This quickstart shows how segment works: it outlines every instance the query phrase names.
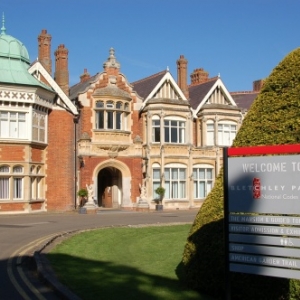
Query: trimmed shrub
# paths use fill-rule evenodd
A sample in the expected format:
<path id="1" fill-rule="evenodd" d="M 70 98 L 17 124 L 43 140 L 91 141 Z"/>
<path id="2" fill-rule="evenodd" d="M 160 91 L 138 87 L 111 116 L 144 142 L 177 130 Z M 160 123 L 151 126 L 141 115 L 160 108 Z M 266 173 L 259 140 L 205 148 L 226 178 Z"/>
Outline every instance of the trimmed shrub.
<path id="1" fill-rule="evenodd" d="M 233 146 L 247 146 L 293 144 L 300 143 L 300 47 L 286 56 L 272 72 L 266 80 L 262 89 L 249 110 L 237 135 Z M 223 222 L 223 172 L 221 171 L 211 192 L 207 197 L 197 215 L 187 240 L 178 274 L 183 281 L 189 286 L 218 298 L 224 298 L 225 290 L 224 283 L 225 261 L 224 255 Z M 271 300 L 282 299 L 300 299 L 300 286 L 299 281 L 279 278 L 238 273 L 231 273 L 232 299 L 252 300 L 257 299 Z"/>

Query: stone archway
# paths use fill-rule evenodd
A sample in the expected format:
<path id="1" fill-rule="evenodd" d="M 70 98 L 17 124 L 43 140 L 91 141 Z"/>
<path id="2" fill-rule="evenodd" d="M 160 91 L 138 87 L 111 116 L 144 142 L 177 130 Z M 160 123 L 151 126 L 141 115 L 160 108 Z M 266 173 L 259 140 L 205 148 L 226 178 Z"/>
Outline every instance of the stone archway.
<path id="1" fill-rule="evenodd" d="M 111 159 L 101 163 L 94 169 L 94 173 L 93 177 L 96 185 L 95 191 L 96 191 L 98 206 L 108 208 L 110 207 L 114 208 L 119 207 L 127 208 L 132 207 L 131 192 L 131 174 L 129 169 L 127 165 L 122 162 Z"/>
<path id="2" fill-rule="evenodd" d="M 107 167 L 100 170 L 97 177 L 97 187 L 98 187 L 97 191 L 98 206 L 106 208 L 117 208 L 121 206 L 122 200 L 121 196 L 122 194 L 122 176 L 121 172 L 117 169 L 113 167 Z"/>

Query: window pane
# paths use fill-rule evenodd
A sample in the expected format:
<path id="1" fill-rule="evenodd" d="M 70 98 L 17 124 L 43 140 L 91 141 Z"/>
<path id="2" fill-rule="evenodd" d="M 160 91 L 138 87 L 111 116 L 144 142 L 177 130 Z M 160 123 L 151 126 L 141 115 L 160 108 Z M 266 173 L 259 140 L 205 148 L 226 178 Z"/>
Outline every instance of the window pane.
<path id="1" fill-rule="evenodd" d="M 168 167 L 166 170 L 165 168 L 164 175 L 165 179 L 168 180 L 170 179 L 170 170 Z"/>
<path id="2" fill-rule="evenodd" d="M 122 103 L 120 102 L 119 101 L 116 105 L 117 110 L 118 109 L 122 109 Z"/>
<path id="3" fill-rule="evenodd" d="M 104 112 L 102 111 L 98 111 L 96 114 L 96 128 L 99 129 L 103 129 L 104 127 Z"/>
<path id="4" fill-rule="evenodd" d="M 186 193 L 185 188 L 186 187 L 185 182 L 179 182 L 179 196 L 180 198 L 184 198 L 186 197 Z"/>
<path id="5" fill-rule="evenodd" d="M 17 128 L 17 122 L 11 118 L 9 126 L 9 137 L 16 138 L 17 138 L 18 131 Z"/>
<path id="6" fill-rule="evenodd" d="M 164 128 L 165 142 L 170 142 L 169 128 L 167 127 Z"/>
<path id="7" fill-rule="evenodd" d="M 205 196 L 205 182 L 199 182 L 199 196 L 200 198 L 204 198 Z"/>
<path id="8" fill-rule="evenodd" d="M 177 129 L 178 128 L 171 128 L 171 141 L 172 143 L 176 143 L 178 142 Z"/>
<path id="9" fill-rule="evenodd" d="M 113 112 L 109 112 L 111 111 L 107 112 L 107 128 L 109 129 L 113 129 Z"/>
<path id="10" fill-rule="evenodd" d="M 1 166 L 0 169 L 0 173 L 8 173 L 9 171 L 9 167 L 7 166 Z"/>
<path id="11" fill-rule="evenodd" d="M 165 190 L 166 188 L 165 193 L 165 197 L 166 199 L 170 199 L 171 198 L 170 193 L 170 182 L 168 181 L 166 182 L 165 183 Z"/>
<path id="12" fill-rule="evenodd" d="M 201 168 L 200 170 L 199 168 L 199 179 L 205 179 L 205 169 Z"/>
<path id="13" fill-rule="evenodd" d="M 0 178 L 0 199 L 8 199 L 9 197 L 9 178 Z"/>
<path id="14" fill-rule="evenodd" d="M 160 169 L 153 169 L 153 179 L 159 179 L 160 181 Z"/>
<path id="15" fill-rule="evenodd" d="M 175 168 L 171 169 L 172 171 L 171 170 L 172 174 L 172 179 L 178 179 L 178 170 Z"/>
<path id="16" fill-rule="evenodd" d="M 8 120 L 1 119 L 0 122 L 0 137 L 4 138 L 5 137 L 9 137 L 9 131 Z"/>
<path id="17" fill-rule="evenodd" d="M 214 170 L 210 169 L 205 169 L 207 170 L 206 174 L 207 172 L 207 179 L 212 179 L 213 177 L 212 176 L 213 172 L 212 171 Z"/>
<path id="18" fill-rule="evenodd" d="M 18 199 L 22 198 L 22 178 L 14 178 L 14 186 L 13 197 L 14 199 Z"/>
<path id="19" fill-rule="evenodd" d="M 179 179 L 184 180 L 186 179 L 185 172 L 186 170 L 182 168 L 180 168 L 179 171 Z"/>
<path id="20" fill-rule="evenodd" d="M 213 182 L 214 170 L 213 168 L 197 168 L 198 172 L 197 175 L 199 176 L 195 176 L 193 177 L 194 183 L 194 194 L 196 198 L 205 198 L 211 190 L 213 186 Z"/>
<path id="21" fill-rule="evenodd" d="M 193 184 L 193 196 L 194 198 L 198 198 L 198 195 L 197 197 L 198 193 L 198 186 L 197 181 L 194 181 Z"/>
<path id="22" fill-rule="evenodd" d="M 178 195 L 178 182 L 176 181 L 177 182 L 172 182 L 172 183 L 171 187 L 172 185 L 171 194 L 171 198 L 179 198 Z"/>
<path id="23" fill-rule="evenodd" d="M 19 166 L 17 166 L 13 168 L 13 173 L 22 173 L 23 171 L 23 167 Z"/>
<path id="24" fill-rule="evenodd" d="M 103 108 L 104 107 L 104 103 L 101 101 L 97 101 L 96 103 L 96 107 L 99 108 Z"/>
<path id="25" fill-rule="evenodd" d="M 116 112 L 116 129 L 121 129 L 122 113 L 120 112 Z"/>

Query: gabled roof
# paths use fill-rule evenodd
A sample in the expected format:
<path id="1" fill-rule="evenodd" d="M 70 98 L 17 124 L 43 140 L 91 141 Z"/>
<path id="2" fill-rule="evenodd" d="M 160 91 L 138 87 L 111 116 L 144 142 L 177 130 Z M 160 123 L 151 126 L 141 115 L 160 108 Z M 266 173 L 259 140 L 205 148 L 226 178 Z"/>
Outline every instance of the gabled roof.
<path id="1" fill-rule="evenodd" d="M 201 102 L 209 92 L 215 84 L 217 80 L 218 79 L 215 79 L 204 83 L 192 86 L 189 87 L 189 92 L 190 104 L 193 109 L 197 109 L 197 108 Z"/>
<path id="2" fill-rule="evenodd" d="M 149 95 L 154 89 L 168 71 L 165 70 L 145 78 L 132 83 L 130 84 L 133 86 L 133 90 L 135 90 L 138 94 L 140 96 L 145 99 L 149 96 Z"/>
<path id="3" fill-rule="evenodd" d="M 220 78 L 221 77 L 217 77 L 205 82 L 197 85 L 193 85 L 189 87 L 189 92 L 191 107 L 193 108 L 195 115 L 199 112 L 200 109 L 207 103 L 211 96 L 216 90 L 216 89 L 220 89 L 223 96 L 225 100 L 226 104 L 237 107 L 237 106 L 227 89 Z"/>
<path id="4" fill-rule="evenodd" d="M 40 62 L 36 61 L 27 71 L 31 74 L 36 74 L 34 73 L 40 74 L 45 78 L 51 87 L 59 96 L 61 100 L 75 116 L 76 115 L 78 114 L 77 108 L 76 107 L 69 98 L 62 90 L 59 86 L 45 69 Z"/>
<path id="5" fill-rule="evenodd" d="M 84 93 L 89 87 L 90 85 L 98 80 L 99 73 L 95 74 L 97 75 L 92 76 L 88 79 L 86 81 L 80 82 L 71 87 L 70 86 L 69 95 L 70 99 L 72 99 L 72 100 L 78 97 L 78 94 Z"/>
<path id="6" fill-rule="evenodd" d="M 244 91 L 242 92 L 234 92 L 230 93 L 232 97 L 238 106 L 239 107 L 244 110 L 248 110 L 247 111 L 251 108 L 250 107 L 259 93 L 258 91 Z"/>
<path id="7" fill-rule="evenodd" d="M 157 101 L 160 103 L 178 104 L 182 105 L 189 104 L 185 96 L 168 70 L 157 73 L 151 76 L 130 84 L 133 86 L 133 90 L 137 92 L 137 94 L 143 98 L 143 105 L 141 109 L 145 108 L 148 103 L 156 103 Z"/>

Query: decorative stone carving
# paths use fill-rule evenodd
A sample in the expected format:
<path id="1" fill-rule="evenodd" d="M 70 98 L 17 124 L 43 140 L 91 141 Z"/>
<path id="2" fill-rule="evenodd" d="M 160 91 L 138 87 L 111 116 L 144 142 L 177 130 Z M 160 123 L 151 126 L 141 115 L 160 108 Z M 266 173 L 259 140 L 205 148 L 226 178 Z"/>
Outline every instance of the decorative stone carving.
<path id="1" fill-rule="evenodd" d="M 87 132 L 83 132 L 80 138 L 80 140 L 86 140 L 90 141 L 91 139 L 88 133 Z"/>
<path id="2" fill-rule="evenodd" d="M 143 142 L 140 136 L 138 135 L 134 138 L 133 142 L 136 144 L 138 143 L 141 144 Z"/>

